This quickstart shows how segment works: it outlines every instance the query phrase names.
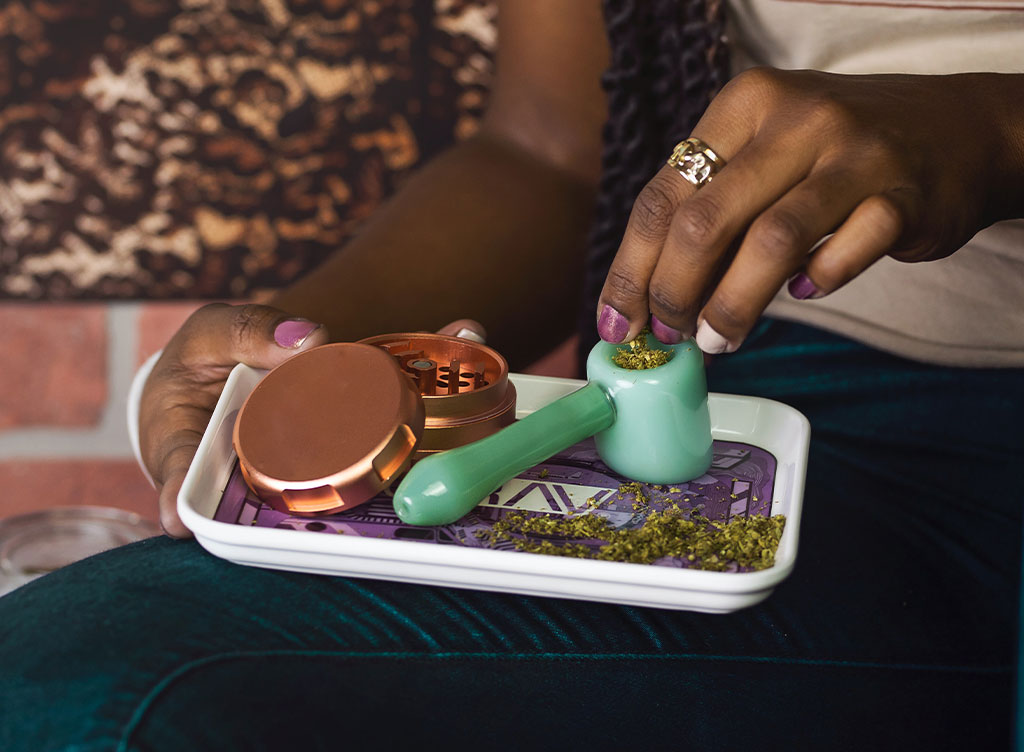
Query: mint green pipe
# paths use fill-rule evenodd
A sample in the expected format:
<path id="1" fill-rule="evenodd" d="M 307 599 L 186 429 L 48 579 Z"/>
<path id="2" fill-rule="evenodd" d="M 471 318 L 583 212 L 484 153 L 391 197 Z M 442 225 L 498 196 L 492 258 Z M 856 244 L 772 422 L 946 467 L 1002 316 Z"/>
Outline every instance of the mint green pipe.
<path id="1" fill-rule="evenodd" d="M 621 347 L 600 341 L 592 350 L 587 360 L 588 385 L 478 442 L 434 455 L 416 464 L 399 485 L 394 500 L 395 511 L 405 523 L 417 525 L 449 524 L 462 517 L 506 481 L 592 434 L 599 456 L 610 469 L 626 478 L 652 484 L 683 483 L 703 475 L 712 461 L 712 439 L 702 353 L 692 340 L 676 345 L 664 345 L 648 334 L 648 348 L 671 351 L 667 363 L 647 370 L 628 370 L 615 365 L 614 358 Z"/>
<path id="2" fill-rule="evenodd" d="M 401 482 L 394 496 L 394 509 L 403 522 L 414 525 L 438 525 L 451 523 L 465 515 L 497 488 L 520 473 L 542 462 L 558 452 L 611 426 L 615 419 L 615 410 L 604 390 L 598 385 L 590 383 L 490 436 L 474 443 L 430 456 L 416 463 Z"/>

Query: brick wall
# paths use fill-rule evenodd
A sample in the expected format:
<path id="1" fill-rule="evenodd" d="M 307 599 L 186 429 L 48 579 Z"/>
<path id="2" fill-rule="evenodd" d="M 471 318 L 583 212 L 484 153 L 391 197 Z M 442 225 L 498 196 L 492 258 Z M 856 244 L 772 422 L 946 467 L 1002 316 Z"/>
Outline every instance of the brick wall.
<path id="1" fill-rule="evenodd" d="M 156 521 L 156 494 L 137 468 L 131 453 L 125 422 L 126 398 L 131 379 L 140 362 L 160 348 L 200 302 L 165 303 L 0 303 L 0 518 L 53 506 L 94 505 L 122 508 Z M 571 375 L 573 346 L 570 342 L 530 368 L 529 372 L 550 375 Z"/>
<path id="2" fill-rule="evenodd" d="M 156 521 L 156 494 L 137 468 L 131 453 L 125 422 L 126 396 L 134 370 L 143 359 L 158 349 L 198 304 L 190 303 L 96 303 L 74 304 L 0 303 L 0 518 L 55 505 L 97 505 L 124 508 Z"/>

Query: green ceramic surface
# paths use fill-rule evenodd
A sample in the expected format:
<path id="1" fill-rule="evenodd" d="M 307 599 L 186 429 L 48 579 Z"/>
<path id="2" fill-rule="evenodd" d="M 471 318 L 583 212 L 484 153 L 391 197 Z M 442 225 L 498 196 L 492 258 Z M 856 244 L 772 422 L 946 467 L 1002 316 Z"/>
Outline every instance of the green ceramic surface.
<path id="1" fill-rule="evenodd" d="M 599 342 L 590 353 L 587 363 L 587 374 L 589 381 L 602 387 L 616 408 L 616 421 L 594 436 L 600 457 L 612 470 L 631 479 L 654 484 L 682 483 L 700 476 L 709 468 L 712 458 L 712 442 L 703 354 L 692 340 L 674 346 L 664 345 L 651 335 L 647 335 L 649 348 L 674 352 L 668 362 L 656 368 L 643 370 L 628 370 L 616 366 L 612 360 L 620 346 Z"/>

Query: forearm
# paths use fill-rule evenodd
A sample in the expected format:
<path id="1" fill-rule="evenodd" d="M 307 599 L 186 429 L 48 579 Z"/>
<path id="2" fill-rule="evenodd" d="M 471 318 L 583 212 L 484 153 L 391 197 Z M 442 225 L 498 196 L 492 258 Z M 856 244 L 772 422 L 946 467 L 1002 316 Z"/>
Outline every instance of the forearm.
<path id="1" fill-rule="evenodd" d="M 592 182 L 566 173 L 499 138 L 483 135 L 461 143 L 427 165 L 369 220 L 355 239 L 315 271 L 276 296 L 272 303 L 292 313 L 326 323 L 334 340 L 349 340 L 384 332 L 433 329 L 461 316 L 478 319 L 488 329 L 489 341 L 518 366 L 556 344 L 574 325 L 586 233 L 591 217 L 594 189 Z"/>

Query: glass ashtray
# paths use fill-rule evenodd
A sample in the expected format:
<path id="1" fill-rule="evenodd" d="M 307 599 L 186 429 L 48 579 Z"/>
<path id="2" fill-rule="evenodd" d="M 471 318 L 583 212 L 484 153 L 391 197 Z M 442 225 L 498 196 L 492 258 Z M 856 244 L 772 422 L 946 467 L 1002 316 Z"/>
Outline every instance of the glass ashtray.
<path id="1" fill-rule="evenodd" d="M 137 514 L 115 508 L 92 506 L 58 507 L 20 515 L 0 520 L 0 596 L 36 578 L 74 562 L 104 551 L 159 534 L 160 527 Z"/>

